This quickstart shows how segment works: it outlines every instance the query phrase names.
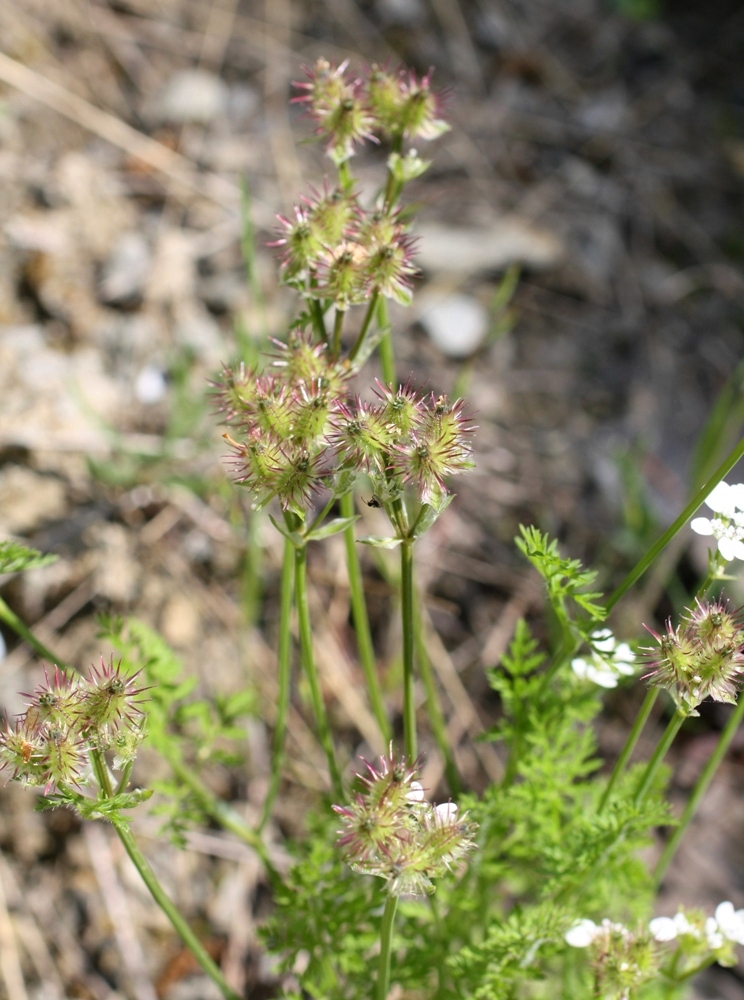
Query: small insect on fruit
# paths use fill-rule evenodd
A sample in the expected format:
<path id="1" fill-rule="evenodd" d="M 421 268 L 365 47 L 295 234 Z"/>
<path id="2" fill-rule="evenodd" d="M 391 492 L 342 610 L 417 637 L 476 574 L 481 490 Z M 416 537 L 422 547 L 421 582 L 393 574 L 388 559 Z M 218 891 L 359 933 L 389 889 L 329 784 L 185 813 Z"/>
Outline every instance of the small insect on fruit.
<path id="1" fill-rule="evenodd" d="M 375 508 L 381 508 L 383 505 L 381 500 L 377 495 L 373 494 L 369 501 L 362 498 L 368 507 Z"/>

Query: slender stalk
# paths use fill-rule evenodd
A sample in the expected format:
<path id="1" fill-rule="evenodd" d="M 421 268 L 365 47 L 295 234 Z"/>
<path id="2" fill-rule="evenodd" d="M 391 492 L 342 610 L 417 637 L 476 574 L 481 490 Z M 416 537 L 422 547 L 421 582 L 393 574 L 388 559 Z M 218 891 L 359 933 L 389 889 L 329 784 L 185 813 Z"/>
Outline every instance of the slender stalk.
<path id="1" fill-rule="evenodd" d="M 654 874 L 657 885 L 662 880 L 696 811 L 727 751 L 744 715 L 744 696 L 740 696 L 739 700 L 726 725 L 716 746 L 698 779 L 688 799 L 677 826 L 667 843 L 657 864 Z"/>
<path id="2" fill-rule="evenodd" d="M 279 634 L 277 659 L 278 667 L 278 691 L 275 723 L 272 744 L 272 758 L 270 782 L 258 826 L 258 833 L 262 832 L 271 814 L 280 786 L 285 747 L 286 732 L 291 690 L 291 616 L 294 586 L 294 546 L 289 539 L 285 538 L 280 590 Z"/>
<path id="3" fill-rule="evenodd" d="M 112 825 L 125 849 L 155 901 L 167 916 L 174 928 L 208 976 L 215 983 L 226 1000 L 240 1000 L 237 994 L 230 989 L 217 965 L 213 961 L 180 913 L 163 889 L 136 842 L 127 823 L 120 819 L 111 819 Z M 90 750 L 90 758 L 101 795 L 106 800 L 113 795 L 111 777 L 104 756 L 100 751 Z"/>
<path id="4" fill-rule="evenodd" d="M 658 697 L 660 687 L 649 688 L 622 751 L 617 760 L 607 786 L 598 806 L 598 813 L 601 813 L 609 800 L 616 782 L 624 771 L 638 739 Z M 707 574 L 696 593 L 696 599 L 701 600 L 705 597 L 711 585 L 718 577 L 718 556 L 716 552 L 709 560 Z"/>
<path id="5" fill-rule="evenodd" d="M 609 780 L 598 806 L 597 813 L 601 813 L 609 801 L 617 781 L 624 772 L 629 760 L 661 690 L 658 686 L 648 689 L 646 694 L 624 746 L 616 762 Z"/>
<path id="6" fill-rule="evenodd" d="M 644 573 L 671 540 L 699 508 L 713 489 L 719 483 L 744 455 L 744 438 L 742 438 L 711 477 L 695 494 L 693 498 L 679 516 L 631 570 L 611 595 L 606 603 L 606 608 L 608 612 Z"/>
<path id="7" fill-rule="evenodd" d="M 381 945 L 377 986 L 376 1000 L 387 1000 L 390 978 L 393 927 L 398 901 L 398 897 L 392 894 L 388 894 L 383 915 L 380 936 Z"/>
<path id="8" fill-rule="evenodd" d="M 8 606 L 2 598 L 0 598 L 0 618 L 41 657 L 65 669 L 65 663 L 57 657 L 53 652 L 34 636 L 30 629 L 24 623 Z"/>
<path id="9" fill-rule="evenodd" d="M 127 853 L 154 899 L 168 918 L 176 931 L 204 971 L 215 984 L 226 1000 L 240 1000 L 240 996 L 230 988 L 218 967 L 165 892 L 138 846 L 128 826 L 120 821 L 111 823 Z"/>
<path id="10" fill-rule="evenodd" d="M 378 346 L 378 350 L 383 379 L 384 383 L 390 385 L 395 389 L 396 381 L 396 368 L 386 299 L 380 295 L 377 306 L 377 323 L 380 329 L 385 332 Z"/>
<path id="11" fill-rule="evenodd" d="M 323 314 L 323 309 L 318 299 L 308 297 L 306 300 L 309 310 L 315 332 L 323 343 L 328 343 L 328 337 Z"/>
<path id="12" fill-rule="evenodd" d="M 677 733 L 687 717 L 676 710 L 674 715 L 668 724 L 647 765 L 633 799 L 635 804 L 640 803 L 648 791 Z"/>
<path id="13" fill-rule="evenodd" d="M 344 536 L 350 592 L 350 600 L 358 653 L 365 679 L 370 704 L 385 744 L 389 743 L 392 735 L 377 672 L 377 667 L 370 627 L 364 590 L 363 578 L 355 538 L 354 525 L 350 524 L 344 531 Z M 339 498 L 340 513 L 342 517 L 351 517 L 354 513 L 353 493 L 349 492 Z"/>
<path id="14" fill-rule="evenodd" d="M 334 794 L 340 800 L 342 796 L 342 787 L 340 775 L 336 762 L 333 742 L 321 690 L 319 677 L 313 651 L 312 632 L 307 592 L 306 569 L 306 546 L 295 547 L 295 599 L 298 616 L 302 662 L 309 685 L 319 738 L 327 759 Z"/>
<path id="15" fill-rule="evenodd" d="M 362 346 L 365 339 L 376 310 L 379 296 L 379 291 L 374 291 L 370 297 L 368 307 L 364 317 L 360 331 L 354 344 L 349 354 L 348 359 L 350 362 L 354 362 Z"/>
<path id="16" fill-rule="evenodd" d="M 458 799 L 462 791 L 460 778 L 454 758 L 453 750 L 447 735 L 446 722 L 435 684 L 430 660 L 426 647 L 420 599 L 416 599 L 414 606 L 415 650 L 420 674 L 426 694 L 427 716 L 435 739 L 444 760 L 446 778 L 451 795 Z"/>
<path id="17" fill-rule="evenodd" d="M 414 679 L 414 655 L 415 633 L 413 587 L 413 541 L 407 537 L 400 545 L 401 557 L 401 603 L 403 634 L 403 717 L 405 754 L 410 763 L 417 758 L 417 742 Z"/>
<path id="18" fill-rule="evenodd" d="M 333 356 L 337 358 L 340 355 L 343 327 L 346 314 L 345 310 L 340 309 L 336 307 L 335 312 L 332 345 Z"/>

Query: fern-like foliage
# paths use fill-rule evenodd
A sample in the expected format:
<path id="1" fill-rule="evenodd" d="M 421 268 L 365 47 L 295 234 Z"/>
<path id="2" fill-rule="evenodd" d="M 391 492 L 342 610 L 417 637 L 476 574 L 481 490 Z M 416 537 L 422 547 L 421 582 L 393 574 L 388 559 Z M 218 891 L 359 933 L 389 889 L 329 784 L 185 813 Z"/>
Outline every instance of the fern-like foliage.
<path id="1" fill-rule="evenodd" d="M 49 565 L 57 561 L 58 557 L 52 554 L 45 555 L 38 551 L 24 546 L 14 541 L 0 541 L 0 575 L 20 572 Z"/>
<path id="2" fill-rule="evenodd" d="M 557 542 L 534 526 L 526 527 L 520 524 L 520 535 L 515 540 L 516 545 L 544 579 L 550 603 L 559 620 L 566 621 L 571 619 L 568 602 L 572 601 L 588 615 L 592 623 L 603 620 L 606 616 L 605 608 L 596 600 L 602 597 L 601 592 L 587 590 L 594 584 L 597 575 L 595 571 L 585 569 L 579 560 L 563 558 L 560 554 Z"/>

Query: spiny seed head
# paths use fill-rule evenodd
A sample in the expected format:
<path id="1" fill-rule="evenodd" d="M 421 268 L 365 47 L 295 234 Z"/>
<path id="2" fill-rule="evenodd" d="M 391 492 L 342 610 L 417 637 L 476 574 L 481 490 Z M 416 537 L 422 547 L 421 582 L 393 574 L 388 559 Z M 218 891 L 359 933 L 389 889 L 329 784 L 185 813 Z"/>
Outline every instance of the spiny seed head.
<path id="1" fill-rule="evenodd" d="M 11 779 L 30 785 L 40 785 L 44 783 L 44 741 L 40 727 L 29 723 L 24 715 L 11 726 L 6 717 L 4 730 L 0 734 L 0 770 L 12 770 Z"/>
<path id="2" fill-rule="evenodd" d="M 357 397 L 355 407 L 340 402 L 336 404 L 331 420 L 331 429 L 329 440 L 343 464 L 365 472 L 373 471 L 384 472 L 388 459 L 388 454 L 393 447 L 397 436 L 394 429 L 377 407 L 366 403 Z"/>
<path id="3" fill-rule="evenodd" d="M 373 132 L 375 120 L 368 109 L 362 81 L 347 76 L 348 61 L 335 67 L 324 59 L 319 59 L 313 68 L 304 67 L 309 82 L 295 82 L 294 86 L 306 92 L 292 100 L 308 103 L 308 115 L 317 123 L 316 134 L 326 139 L 327 153 L 338 167 L 353 155 L 355 144 L 367 140 L 376 141 Z"/>
<path id="4" fill-rule="evenodd" d="M 647 629 L 658 643 L 658 648 L 651 647 L 644 650 L 650 661 L 651 670 L 645 676 L 651 683 L 669 689 L 681 710 L 693 715 L 699 703 L 709 697 L 717 701 L 734 703 L 744 674 L 744 629 L 738 614 L 730 613 L 727 603 L 720 601 L 697 601 L 695 609 L 687 609 L 687 614 L 676 628 L 667 619 L 665 632 L 660 635 L 651 629 Z"/>
<path id="5" fill-rule="evenodd" d="M 65 727 L 71 726 L 76 718 L 80 697 L 80 686 L 55 664 L 53 674 L 50 680 L 46 665 L 43 669 L 45 682 L 38 684 L 33 693 L 24 695 L 30 699 L 26 713 L 27 724 L 31 727 L 40 727 L 45 724 L 50 724 Z"/>
<path id="6" fill-rule="evenodd" d="M 330 189 L 326 182 L 322 195 L 314 190 L 312 199 L 303 198 L 307 208 L 307 215 L 314 235 L 322 247 L 335 246 L 354 233 L 359 209 L 354 196 L 338 187 Z"/>
<path id="7" fill-rule="evenodd" d="M 409 435 L 420 426 L 424 417 L 424 406 L 420 396 L 411 383 L 410 379 L 403 385 L 399 385 L 397 390 L 393 390 L 392 385 L 385 385 L 376 379 L 377 388 L 373 391 L 382 402 L 381 413 L 382 419 L 387 423 L 394 426 L 400 436 L 405 437 Z"/>
<path id="8" fill-rule="evenodd" d="M 270 241 L 267 245 L 271 247 L 281 247 L 282 279 L 285 283 L 293 283 L 297 281 L 304 281 L 314 268 L 322 248 L 322 242 L 310 220 L 307 206 L 294 206 L 293 218 L 277 215 L 281 228 L 275 240 Z"/>
<path id="9" fill-rule="evenodd" d="M 409 894 L 420 895 L 435 891 L 431 879 L 443 875 L 462 859 L 472 845 L 473 826 L 463 817 L 458 817 L 457 807 L 450 803 L 435 807 L 425 801 L 424 790 L 415 779 L 419 766 L 396 756 L 392 748 L 377 767 L 365 762 L 366 772 L 357 776 L 362 786 L 349 805 L 332 807 L 343 820 L 338 843 L 351 867 L 362 873 L 375 875 L 386 880 L 388 890 L 392 895 Z"/>
<path id="10" fill-rule="evenodd" d="M 470 418 L 463 414 L 463 400 L 458 400 L 453 404 L 449 404 L 445 396 L 436 397 L 432 393 L 424 413 L 421 426 L 412 432 L 408 441 L 397 445 L 393 454 L 391 465 L 395 472 L 402 477 L 403 482 L 411 482 L 416 486 L 421 502 L 436 508 L 440 507 L 447 494 L 445 480 L 451 475 L 470 471 L 474 465 L 469 437 L 475 429 Z"/>
<path id="11" fill-rule="evenodd" d="M 313 291 L 314 296 L 321 299 L 331 299 L 337 310 L 344 311 L 363 302 L 368 296 L 368 254 L 366 248 L 352 240 L 346 240 L 324 251 L 318 267 L 318 285 Z"/>
<path id="12" fill-rule="evenodd" d="M 123 674 L 121 660 L 115 666 L 112 654 L 108 665 L 101 655 L 99 666 L 91 665 L 87 682 L 82 688 L 78 711 L 78 726 L 82 735 L 92 732 L 115 732 L 122 726 L 137 727 L 144 714 L 141 705 L 143 700 L 140 696 L 147 688 L 135 686 L 141 670 L 131 675 Z"/>
<path id="13" fill-rule="evenodd" d="M 392 138 L 402 137 L 412 139 L 420 138 L 426 140 L 435 138 L 449 129 L 449 125 L 443 120 L 444 104 L 443 94 L 431 90 L 431 70 L 419 80 L 414 72 L 403 69 L 393 73 L 386 67 L 373 65 L 369 73 L 367 88 L 369 105 L 376 121 L 378 130 L 385 136 Z"/>

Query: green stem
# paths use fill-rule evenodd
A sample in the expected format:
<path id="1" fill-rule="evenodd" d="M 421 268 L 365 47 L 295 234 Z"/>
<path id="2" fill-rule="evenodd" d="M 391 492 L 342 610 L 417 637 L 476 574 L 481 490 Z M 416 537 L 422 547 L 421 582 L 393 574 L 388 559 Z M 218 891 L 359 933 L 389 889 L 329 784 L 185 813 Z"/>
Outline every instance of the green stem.
<path id="1" fill-rule="evenodd" d="M 740 696 L 739 700 L 727 723 L 715 748 L 698 779 L 686 803 L 677 827 L 665 846 L 654 873 L 657 885 L 661 882 L 667 869 L 677 850 L 683 836 L 727 751 L 744 715 L 744 696 Z"/>
<path id="2" fill-rule="evenodd" d="M 56 657 L 54 653 L 39 640 L 33 634 L 25 624 L 8 606 L 2 598 L 0 598 L 0 618 L 42 658 L 64 669 L 66 664 Z"/>
<path id="3" fill-rule="evenodd" d="M 615 765 L 607 786 L 598 806 L 598 813 L 601 813 L 609 800 L 615 785 L 625 769 L 642 731 L 657 699 L 660 689 L 655 687 L 648 690 L 624 747 Z M 711 585 L 718 578 L 718 554 L 714 552 L 713 557 L 709 557 L 707 574 L 696 593 L 696 598 L 702 600 L 706 595 Z"/>
<path id="4" fill-rule="evenodd" d="M 353 185 L 354 180 L 349 167 L 348 161 L 344 161 L 338 165 L 338 171 L 339 183 L 344 191 L 349 191 Z"/>
<path id="5" fill-rule="evenodd" d="M 627 575 L 611 595 L 605 605 L 608 612 L 643 574 L 666 546 L 698 509 L 718 483 L 722 481 L 727 474 L 744 455 L 744 438 L 742 438 L 712 476 L 701 488 L 679 516 Z"/>
<path id="6" fill-rule="evenodd" d="M 378 351 L 384 384 L 392 386 L 394 390 L 397 383 L 395 361 L 387 303 L 384 297 L 380 295 L 377 305 L 377 325 L 384 333 L 378 347 Z"/>
<path id="7" fill-rule="evenodd" d="M 615 786 L 624 771 L 661 690 L 658 686 L 648 689 L 646 694 L 624 746 L 618 758 L 597 809 L 598 814 L 602 812 L 610 799 Z"/>
<path id="8" fill-rule="evenodd" d="M 420 601 L 416 599 L 414 606 L 415 647 L 419 671 L 426 693 L 427 715 L 433 734 L 444 760 L 446 777 L 451 795 L 455 798 L 460 798 L 462 788 L 451 745 L 447 735 L 446 721 L 442 710 L 435 683 L 430 659 L 426 647 Z"/>
<path id="9" fill-rule="evenodd" d="M 340 801 L 342 797 L 342 783 L 336 762 L 332 738 L 321 690 L 319 677 L 313 651 L 312 632 L 308 601 L 306 575 L 306 545 L 295 547 L 295 599 L 298 616 L 302 662 L 309 685 L 318 732 L 319 739 L 327 759 L 334 794 Z"/>
<path id="10" fill-rule="evenodd" d="M 388 894 L 383 914 L 380 936 L 381 947 L 380 952 L 376 1000 L 387 1000 L 390 978 L 393 927 L 398 901 L 398 897 L 392 894 Z"/>
<path id="11" fill-rule="evenodd" d="M 634 805 L 640 803 L 648 791 L 677 733 L 687 717 L 676 710 L 674 715 L 668 724 L 647 765 L 633 798 Z"/>
<path id="12" fill-rule="evenodd" d="M 338 358 L 340 354 L 343 328 L 346 312 L 336 307 L 335 311 L 333 335 L 332 340 L 332 349 L 334 358 Z"/>
<path id="13" fill-rule="evenodd" d="M 406 537 L 401 544 L 401 604 L 403 635 L 403 718 L 405 754 L 409 763 L 417 759 L 417 743 L 414 680 L 414 648 L 415 638 L 413 584 L 413 541 Z"/>
<path id="14" fill-rule="evenodd" d="M 291 616 L 294 587 L 294 546 L 289 539 L 285 538 L 280 590 L 279 636 L 277 657 L 278 669 L 278 690 L 275 725 L 272 742 L 272 761 L 270 782 L 258 826 L 258 833 L 262 832 L 271 814 L 277 796 L 281 781 L 291 689 Z"/>
<path id="15" fill-rule="evenodd" d="M 209 978 L 214 982 L 226 1000 L 240 1000 L 240 996 L 230 988 L 220 970 L 163 889 L 137 844 L 128 826 L 120 821 L 111 823 L 127 853 L 155 901 L 168 918 L 176 931 Z"/>
<path id="16" fill-rule="evenodd" d="M 226 1000 L 240 1000 L 237 994 L 230 989 L 217 965 L 213 961 L 180 913 L 163 889 L 136 842 L 127 823 L 120 818 L 112 818 L 111 823 L 129 856 L 154 899 L 168 918 L 176 931 L 209 977 L 215 983 Z M 101 797 L 109 800 L 113 795 L 111 777 L 104 756 L 100 751 L 91 750 L 89 754 Z"/>
<path id="17" fill-rule="evenodd" d="M 308 305 L 314 329 L 321 341 L 326 344 L 328 343 L 328 337 L 323 314 L 323 310 L 320 301 L 314 298 L 307 298 L 306 301 Z"/>
<path id="18" fill-rule="evenodd" d="M 379 295 L 379 291 L 375 290 L 370 297 L 368 307 L 364 317 L 360 331 L 348 357 L 349 362 L 353 363 L 357 356 L 363 344 L 376 310 Z"/>
<path id="19" fill-rule="evenodd" d="M 363 578 L 355 538 L 354 525 L 350 524 L 344 531 L 347 568 L 349 583 L 351 608 L 359 658 L 365 678 L 369 700 L 385 744 L 389 743 L 392 735 L 377 672 L 377 667 L 370 627 L 364 590 Z M 354 513 L 353 493 L 350 491 L 339 498 L 340 513 L 342 517 L 352 517 Z"/>

